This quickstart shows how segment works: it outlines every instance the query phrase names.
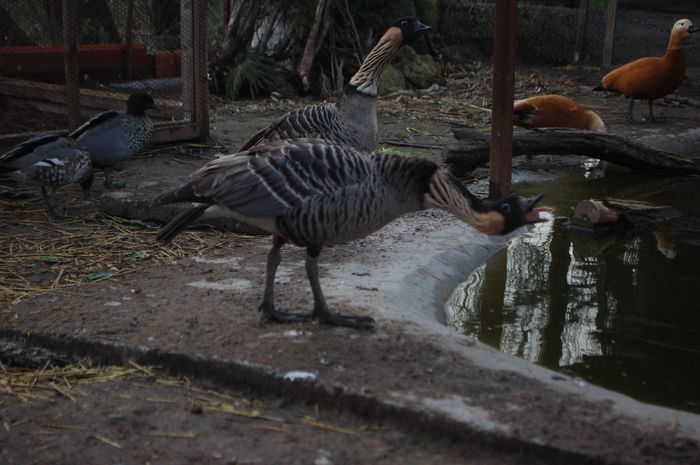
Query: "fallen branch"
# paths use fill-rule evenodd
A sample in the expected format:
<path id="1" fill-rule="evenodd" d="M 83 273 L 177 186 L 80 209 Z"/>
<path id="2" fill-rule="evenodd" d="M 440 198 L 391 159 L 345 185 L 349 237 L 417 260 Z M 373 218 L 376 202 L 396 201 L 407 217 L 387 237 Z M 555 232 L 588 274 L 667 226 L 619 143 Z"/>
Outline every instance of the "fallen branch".
<path id="1" fill-rule="evenodd" d="M 613 135 L 585 131 L 561 129 L 543 129 L 531 130 L 517 129 L 513 135 L 513 156 L 542 154 L 553 155 L 583 155 L 607 161 L 630 168 L 651 170 L 672 174 L 700 173 L 700 168 L 691 160 L 672 153 L 666 152 Z M 490 145 L 490 133 L 469 129 L 454 129 L 453 133 L 460 142 L 448 146 L 444 154 L 444 159 L 453 174 L 460 176 L 489 161 Z"/>

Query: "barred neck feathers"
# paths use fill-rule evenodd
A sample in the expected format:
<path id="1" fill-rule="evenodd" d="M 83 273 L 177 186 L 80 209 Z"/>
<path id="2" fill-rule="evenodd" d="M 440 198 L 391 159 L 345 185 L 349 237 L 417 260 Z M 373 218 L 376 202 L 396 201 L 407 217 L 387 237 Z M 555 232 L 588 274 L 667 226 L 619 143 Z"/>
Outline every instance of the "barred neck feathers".
<path id="1" fill-rule="evenodd" d="M 402 45 L 403 39 L 403 35 L 400 27 L 392 26 L 386 32 L 364 60 L 360 68 L 350 80 L 348 87 L 360 93 L 373 97 L 377 96 L 379 81 L 382 73 L 386 66 L 398 52 Z"/>
<path id="2" fill-rule="evenodd" d="M 479 211 L 481 200 L 473 194 L 445 169 L 439 169 L 432 177 L 427 191 L 424 196 L 424 208 L 438 208 L 449 212 L 479 231 L 489 235 L 495 235 L 502 234 L 504 227 L 504 217 L 496 211 Z"/>

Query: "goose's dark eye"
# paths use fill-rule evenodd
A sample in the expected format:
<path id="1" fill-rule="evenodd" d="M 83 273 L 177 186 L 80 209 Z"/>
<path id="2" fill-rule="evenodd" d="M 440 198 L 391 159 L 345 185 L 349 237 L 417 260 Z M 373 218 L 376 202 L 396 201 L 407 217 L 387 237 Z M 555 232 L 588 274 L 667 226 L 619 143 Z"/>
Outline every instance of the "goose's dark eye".
<path id="1" fill-rule="evenodd" d="M 402 21 L 401 24 L 402 29 L 403 27 L 407 27 L 408 25 L 407 21 Z"/>
<path id="2" fill-rule="evenodd" d="M 505 203 L 500 206 L 500 210 L 502 214 L 506 214 L 510 213 L 511 210 L 511 206 L 509 204 Z"/>

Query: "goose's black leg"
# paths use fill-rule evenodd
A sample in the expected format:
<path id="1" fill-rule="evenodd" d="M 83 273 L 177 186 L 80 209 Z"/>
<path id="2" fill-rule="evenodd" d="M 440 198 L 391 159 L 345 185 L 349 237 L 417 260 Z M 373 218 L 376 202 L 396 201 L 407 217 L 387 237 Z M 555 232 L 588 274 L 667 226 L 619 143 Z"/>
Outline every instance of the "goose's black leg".
<path id="1" fill-rule="evenodd" d="M 287 241 L 283 238 L 274 234 L 273 239 L 273 244 L 268 254 L 267 260 L 265 284 L 263 298 L 260 304 L 259 308 L 267 318 L 282 322 L 295 322 L 304 321 L 310 319 L 312 315 L 311 313 L 291 313 L 274 309 L 274 282 L 276 272 L 281 260 L 280 249 Z"/>
<path id="2" fill-rule="evenodd" d="M 374 319 L 368 316 L 342 315 L 332 313 L 329 309 L 321 289 L 318 273 L 317 258 L 321 252 L 321 247 L 311 247 L 307 247 L 306 268 L 307 273 L 314 299 L 314 308 L 313 313 L 318 319 L 320 323 L 366 329 L 371 329 L 373 326 Z"/>

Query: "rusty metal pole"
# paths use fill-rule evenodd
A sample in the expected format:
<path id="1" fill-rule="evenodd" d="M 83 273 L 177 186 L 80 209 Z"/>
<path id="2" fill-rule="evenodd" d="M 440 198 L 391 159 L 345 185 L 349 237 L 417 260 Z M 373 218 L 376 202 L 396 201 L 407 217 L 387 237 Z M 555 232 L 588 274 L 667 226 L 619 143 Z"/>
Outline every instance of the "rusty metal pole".
<path id="1" fill-rule="evenodd" d="M 66 110 L 69 128 L 73 128 L 77 127 L 81 120 L 79 79 L 79 72 L 77 48 L 78 18 L 77 0 L 63 0 L 62 7 L 64 54 L 65 84 L 66 95 L 65 96 L 67 105 Z"/>
<path id="2" fill-rule="evenodd" d="M 509 195 L 511 191 L 512 162 L 513 110 L 515 63 L 517 0 L 496 0 L 492 86 L 493 90 L 492 105 L 492 125 L 490 155 L 489 190 L 489 198 L 494 199 Z"/>

